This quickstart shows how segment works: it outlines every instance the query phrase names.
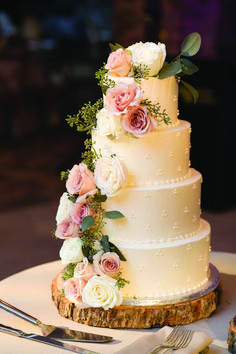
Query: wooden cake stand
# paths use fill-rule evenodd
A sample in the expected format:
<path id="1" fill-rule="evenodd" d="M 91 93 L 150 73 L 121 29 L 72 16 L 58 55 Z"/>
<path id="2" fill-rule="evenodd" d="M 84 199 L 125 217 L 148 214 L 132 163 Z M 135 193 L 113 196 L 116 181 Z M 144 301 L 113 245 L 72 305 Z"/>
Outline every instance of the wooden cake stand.
<path id="1" fill-rule="evenodd" d="M 183 325 L 191 323 L 200 319 L 209 317 L 216 309 L 216 308 L 219 303 L 222 290 L 221 283 L 217 280 L 207 293 L 206 289 L 202 292 L 204 295 L 194 298 L 190 298 L 185 301 L 181 301 L 176 303 L 156 305 L 133 306 L 127 305 L 123 305 L 115 307 L 106 311 L 101 308 L 77 308 L 74 303 L 67 300 L 61 293 L 62 283 L 63 283 L 61 278 L 62 272 L 60 272 L 55 278 L 52 283 L 52 298 L 61 316 L 72 320 L 79 323 L 97 327 L 122 328 L 133 328 L 137 329 L 155 327 L 162 327 L 166 325 L 172 326 L 177 325 Z"/>

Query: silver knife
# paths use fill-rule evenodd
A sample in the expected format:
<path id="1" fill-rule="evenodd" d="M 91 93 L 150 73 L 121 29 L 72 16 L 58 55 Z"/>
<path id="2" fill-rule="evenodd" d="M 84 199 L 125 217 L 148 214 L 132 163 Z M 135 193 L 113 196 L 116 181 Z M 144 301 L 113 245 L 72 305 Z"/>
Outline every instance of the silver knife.
<path id="1" fill-rule="evenodd" d="M 112 341 L 113 337 L 84 332 L 79 331 L 65 328 L 57 327 L 56 326 L 43 324 L 41 321 L 30 315 L 22 311 L 0 299 L 0 308 L 5 310 L 35 325 L 39 326 L 43 335 L 44 336 L 57 339 L 76 341 L 84 342 L 103 343 Z"/>
<path id="2" fill-rule="evenodd" d="M 39 342 L 45 344 L 58 347 L 67 350 L 82 354 L 99 354 L 99 353 L 89 350 L 73 345 L 66 343 L 61 342 L 50 338 L 41 336 L 36 334 L 28 334 L 23 332 L 23 331 L 6 326 L 2 324 L 0 324 L 0 332 L 4 333 L 9 334 L 23 338 Z"/>

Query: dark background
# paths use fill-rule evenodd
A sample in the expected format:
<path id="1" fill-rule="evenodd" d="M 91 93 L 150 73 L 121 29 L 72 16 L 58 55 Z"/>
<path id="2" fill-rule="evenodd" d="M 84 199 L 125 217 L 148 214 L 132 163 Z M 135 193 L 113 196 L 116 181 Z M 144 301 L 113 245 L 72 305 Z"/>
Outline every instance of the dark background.
<path id="1" fill-rule="evenodd" d="M 1 269 L 0 278 L 21 269 L 58 258 L 58 250 L 61 244 L 49 235 L 55 226 L 55 215 L 60 195 L 65 191 L 64 182 L 60 182 L 60 171 L 68 169 L 80 161 L 84 138 L 65 122 L 67 115 L 77 113 L 83 104 L 90 101 L 94 103 L 102 95 L 93 74 L 106 61 L 110 51 L 108 42 L 119 43 L 125 47 L 139 41 L 160 41 L 166 44 L 169 61 L 180 53 L 181 41 L 192 32 L 199 32 L 202 38 L 201 51 L 192 59 L 201 71 L 186 80 L 199 91 L 199 100 L 195 106 L 188 93 L 180 86 L 179 106 L 180 118 L 192 122 L 191 165 L 203 174 L 202 196 L 202 209 L 224 224 L 228 219 L 221 216 L 231 214 L 229 237 L 235 246 L 236 215 L 231 213 L 236 207 L 235 138 L 236 117 L 235 110 L 236 42 L 236 6 L 234 0 L 135 0 L 88 0 L 84 1 L 68 0 L 26 1 L 14 2 L 10 0 L 0 5 L 0 259 Z"/>

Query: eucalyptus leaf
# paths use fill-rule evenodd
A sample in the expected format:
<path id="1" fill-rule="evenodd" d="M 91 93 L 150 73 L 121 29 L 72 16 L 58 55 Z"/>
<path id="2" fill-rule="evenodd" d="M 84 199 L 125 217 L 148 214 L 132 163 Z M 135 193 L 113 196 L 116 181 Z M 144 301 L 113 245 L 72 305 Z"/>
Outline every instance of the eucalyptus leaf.
<path id="1" fill-rule="evenodd" d="M 123 218 L 124 216 L 121 212 L 117 211 L 109 211 L 105 213 L 105 216 L 110 219 L 116 219 Z"/>
<path id="2" fill-rule="evenodd" d="M 199 70 L 198 66 L 197 66 L 190 61 L 190 60 L 184 58 L 180 60 L 182 67 L 182 74 L 188 75 L 192 75 L 193 74 Z"/>
<path id="3" fill-rule="evenodd" d="M 84 217 L 82 221 L 81 228 L 82 232 L 86 231 L 89 228 L 94 225 L 94 220 L 93 216 L 88 216 Z"/>
<path id="4" fill-rule="evenodd" d="M 189 84 L 181 80 L 180 81 L 185 87 L 185 88 L 189 90 L 193 97 L 194 101 L 194 103 L 196 103 L 198 99 L 199 95 L 197 90 L 195 89 Z"/>
<path id="5" fill-rule="evenodd" d="M 102 238 L 100 242 L 102 247 L 104 251 L 105 252 L 109 252 L 110 248 L 109 250 L 109 237 L 106 235 L 102 235 Z"/>
<path id="6" fill-rule="evenodd" d="M 181 55 L 188 56 L 192 56 L 196 54 L 199 50 L 201 45 L 201 36 L 196 32 L 194 32 L 187 36 L 184 40 L 181 47 Z"/>
<path id="7" fill-rule="evenodd" d="M 167 78 L 171 76 L 173 76 L 181 72 L 182 71 L 182 67 L 180 62 L 179 61 L 175 61 L 163 66 L 161 70 L 159 71 L 158 76 L 159 79 L 163 79 Z"/>
<path id="8" fill-rule="evenodd" d="M 126 261 L 126 259 L 122 253 L 113 243 L 109 242 L 109 246 L 110 252 L 115 252 L 119 257 L 121 261 Z"/>

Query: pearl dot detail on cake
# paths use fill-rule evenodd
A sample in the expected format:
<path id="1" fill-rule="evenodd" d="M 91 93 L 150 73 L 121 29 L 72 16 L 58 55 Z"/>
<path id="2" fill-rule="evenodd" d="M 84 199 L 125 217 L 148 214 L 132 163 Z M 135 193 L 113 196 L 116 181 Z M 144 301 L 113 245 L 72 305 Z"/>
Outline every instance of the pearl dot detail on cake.
<path id="1" fill-rule="evenodd" d="M 159 257 L 159 256 L 163 256 L 163 254 L 162 250 L 156 250 L 158 251 L 154 254 Z"/>
<path id="2" fill-rule="evenodd" d="M 148 153 L 146 153 L 144 158 L 146 159 L 144 160 L 150 160 L 151 159 L 151 155 Z"/>
<path id="3" fill-rule="evenodd" d="M 178 262 L 177 261 L 173 263 L 172 267 L 175 269 L 181 268 L 180 267 L 180 266 Z"/>
<path id="4" fill-rule="evenodd" d="M 147 225 L 145 229 L 147 231 L 152 231 L 152 229 L 150 225 Z"/>

